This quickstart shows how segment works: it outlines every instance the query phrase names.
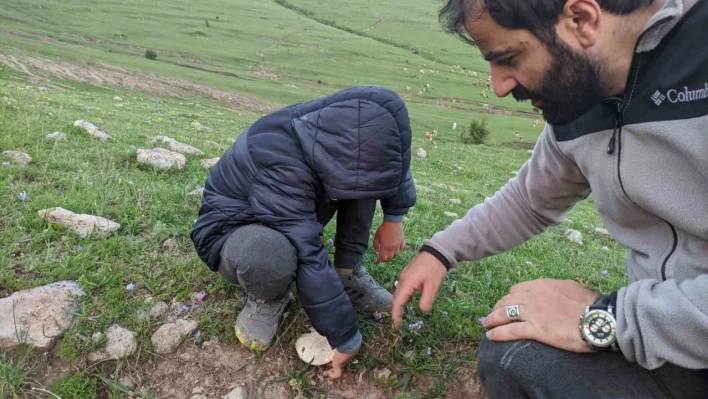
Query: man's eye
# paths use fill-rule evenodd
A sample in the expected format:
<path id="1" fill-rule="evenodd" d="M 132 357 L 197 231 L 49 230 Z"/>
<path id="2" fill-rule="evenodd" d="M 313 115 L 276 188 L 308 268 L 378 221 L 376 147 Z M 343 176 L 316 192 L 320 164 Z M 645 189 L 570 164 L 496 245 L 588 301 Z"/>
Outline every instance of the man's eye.
<path id="1" fill-rule="evenodd" d="M 513 56 L 505 58 L 498 60 L 497 59 L 497 64 L 501 66 L 513 66 L 513 62 L 515 58 L 516 57 Z"/>

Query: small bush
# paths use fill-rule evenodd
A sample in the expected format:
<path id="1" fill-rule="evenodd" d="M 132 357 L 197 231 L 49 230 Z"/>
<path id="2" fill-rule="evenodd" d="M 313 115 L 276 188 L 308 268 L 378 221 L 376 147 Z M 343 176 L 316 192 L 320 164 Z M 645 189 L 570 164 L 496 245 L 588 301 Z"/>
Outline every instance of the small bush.
<path id="1" fill-rule="evenodd" d="M 472 120 L 468 128 L 462 130 L 461 135 L 461 141 L 466 144 L 483 144 L 487 137 L 489 136 L 490 132 L 485 119 L 480 120 L 482 121 Z"/>
<path id="2" fill-rule="evenodd" d="M 52 387 L 53 392 L 63 398 L 86 399 L 92 399 L 97 397 L 97 379 L 83 373 L 77 373 L 72 375 L 61 377 L 56 381 Z"/>
<path id="3" fill-rule="evenodd" d="M 148 59 L 152 60 L 156 60 L 157 58 L 157 53 L 153 50 L 149 49 L 145 51 L 145 57 Z"/>

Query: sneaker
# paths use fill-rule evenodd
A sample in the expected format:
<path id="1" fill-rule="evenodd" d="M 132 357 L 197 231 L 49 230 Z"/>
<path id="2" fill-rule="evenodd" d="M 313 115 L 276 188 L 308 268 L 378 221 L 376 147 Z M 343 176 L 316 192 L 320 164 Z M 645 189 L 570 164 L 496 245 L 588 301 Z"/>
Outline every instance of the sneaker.
<path id="1" fill-rule="evenodd" d="M 272 342 L 278 327 L 281 318 L 287 306 L 294 298 L 291 292 L 281 299 L 268 302 L 255 298 L 249 294 L 247 301 L 243 309 L 238 316 L 235 326 L 236 335 L 240 342 L 253 350 L 262 351 L 268 348 Z"/>
<path id="2" fill-rule="evenodd" d="M 373 312 L 390 313 L 392 308 L 393 296 L 390 292 L 383 287 L 368 273 L 362 265 L 356 267 L 350 275 L 341 275 L 340 278 L 344 286 L 345 291 L 349 296 L 355 307 L 361 311 L 366 312 Z"/>

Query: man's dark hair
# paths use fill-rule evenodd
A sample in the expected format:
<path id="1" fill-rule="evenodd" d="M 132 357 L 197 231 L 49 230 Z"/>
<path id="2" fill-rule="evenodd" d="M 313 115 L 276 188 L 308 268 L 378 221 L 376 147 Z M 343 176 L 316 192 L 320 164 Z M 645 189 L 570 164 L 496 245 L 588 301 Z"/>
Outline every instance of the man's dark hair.
<path id="1" fill-rule="evenodd" d="M 556 36 L 554 28 L 565 5 L 568 0 L 481 0 L 483 4 L 481 6 L 477 4 L 480 0 L 448 0 L 439 13 L 439 19 L 445 31 L 470 44 L 475 45 L 465 28 L 465 21 L 470 17 L 474 18 L 481 17 L 486 11 L 498 25 L 508 29 L 525 29 L 530 31 L 543 42 L 548 44 L 554 41 Z M 617 15 L 627 14 L 650 5 L 656 0 L 596 0 L 600 7 L 606 12 Z"/>

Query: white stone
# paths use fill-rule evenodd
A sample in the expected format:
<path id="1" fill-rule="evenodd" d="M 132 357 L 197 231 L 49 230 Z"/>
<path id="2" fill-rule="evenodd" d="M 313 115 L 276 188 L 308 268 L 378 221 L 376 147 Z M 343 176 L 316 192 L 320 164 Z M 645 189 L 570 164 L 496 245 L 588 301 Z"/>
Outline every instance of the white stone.
<path id="1" fill-rule="evenodd" d="M 137 342 L 135 338 L 135 334 L 131 331 L 124 328 L 116 324 L 109 327 L 105 332 L 107 343 L 105 350 L 109 357 L 115 359 L 121 359 L 130 356 L 136 352 L 137 348 Z"/>
<path id="2" fill-rule="evenodd" d="M 112 137 L 96 127 L 96 126 L 89 122 L 84 120 L 78 120 L 74 122 L 74 126 L 83 130 L 93 137 L 105 141 L 113 138 Z"/>
<path id="3" fill-rule="evenodd" d="M 603 246 L 602 249 L 604 251 L 609 251 L 609 247 L 607 246 Z"/>
<path id="4" fill-rule="evenodd" d="M 201 166 L 206 169 L 211 169 L 214 165 L 215 167 L 216 163 L 221 159 L 219 158 L 211 158 L 209 159 L 205 159 L 201 161 Z"/>
<path id="5" fill-rule="evenodd" d="M 103 350 L 98 350 L 87 355 L 86 359 L 91 362 L 97 362 L 105 360 L 110 358 L 108 354 Z"/>
<path id="6" fill-rule="evenodd" d="M 597 227 L 594 229 L 594 233 L 600 235 L 609 235 L 609 231 L 603 228 Z"/>
<path id="7" fill-rule="evenodd" d="M 236 388 L 235 388 L 227 394 L 223 396 L 222 395 L 222 399 L 248 399 L 248 393 L 245 387 L 238 387 Z"/>
<path id="8" fill-rule="evenodd" d="M 208 397 L 206 395 L 202 394 L 191 395 L 190 399 L 208 399 Z"/>
<path id="9" fill-rule="evenodd" d="M 169 305 L 165 302 L 163 301 L 159 301 L 153 305 L 149 311 L 149 315 L 150 319 L 154 320 L 159 318 L 165 314 L 169 309 Z"/>
<path id="10" fill-rule="evenodd" d="M 427 154 L 425 150 L 423 148 L 420 148 L 416 151 L 416 155 L 420 158 L 422 159 L 426 158 Z"/>
<path id="11" fill-rule="evenodd" d="M 460 199 L 458 199 L 452 198 L 454 199 L 449 199 L 449 203 L 456 205 L 460 205 L 462 203 Z"/>
<path id="12" fill-rule="evenodd" d="M 115 101 L 120 102 L 124 100 L 121 97 L 117 96 L 116 96 L 112 99 Z"/>
<path id="13" fill-rule="evenodd" d="M 198 323 L 192 320 L 178 319 L 177 321 L 163 325 L 152 335 L 151 340 L 157 354 L 168 354 L 176 350 L 179 345 L 182 341 L 184 337 L 194 332 L 198 327 Z"/>
<path id="14" fill-rule="evenodd" d="M 566 238 L 570 241 L 579 245 L 583 245 L 582 237 L 582 233 L 576 230 L 572 229 L 566 229 L 564 233 L 565 238 Z"/>
<path id="15" fill-rule="evenodd" d="M 374 375 L 375 379 L 379 380 L 383 380 L 385 381 L 389 379 L 391 377 L 392 373 L 388 368 L 385 368 L 381 369 L 375 369 L 374 371 Z"/>
<path id="16" fill-rule="evenodd" d="M 48 134 L 47 134 L 45 138 L 48 141 L 53 142 L 61 140 L 65 140 L 67 137 L 66 133 L 61 132 L 56 132 Z"/>
<path id="17" fill-rule="evenodd" d="M 315 366 L 325 365 L 333 360 L 335 352 L 330 346 L 326 338 L 320 335 L 315 331 L 301 335 L 297 340 L 295 345 L 297 353 L 301 360 L 306 363 L 310 363 Z"/>
<path id="18" fill-rule="evenodd" d="M 107 219 L 92 215 L 82 214 L 78 214 L 59 207 L 55 208 L 51 208 L 38 211 L 39 216 L 51 223 L 58 223 L 72 230 L 82 238 L 95 234 L 98 236 L 106 236 L 120 229 L 122 225 Z"/>
<path id="19" fill-rule="evenodd" d="M 200 196 L 204 195 L 203 194 L 204 188 L 199 188 L 190 192 L 189 195 Z"/>
<path id="20" fill-rule="evenodd" d="M 101 332 L 94 332 L 96 333 L 92 334 L 91 340 L 95 343 L 100 343 L 105 337 L 105 335 Z"/>
<path id="21" fill-rule="evenodd" d="M 204 153 L 200 150 L 194 147 L 165 136 L 157 136 L 148 142 L 150 145 L 154 145 L 161 142 L 161 143 L 166 144 L 169 150 L 183 154 L 192 155 L 203 155 Z"/>
<path id="22" fill-rule="evenodd" d="M 454 218 L 459 218 L 459 215 L 456 213 L 446 211 L 444 212 L 445 216 L 446 216 Z"/>
<path id="23" fill-rule="evenodd" d="M 139 163 L 148 164 L 160 169 L 175 169 L 180 170 L 184 168 L 186 164 L 186 158 L 182 154 L 161 148 L 157 148 L 153 149 L 137 149 L 137 159 Z"/>
<path id="24" fill-rule="evenodd" d="M 7 297 L 0 299 L 0 348 L 9 348 L 24 342 L 38 348 L 47 349 L 70 327 L 75 315 L 71 314 L 76 307 L 76 303 L 72 296 L 83 296 L 84 292 L 75 281 L 61 281 L 43 286 L 16 292 Z"/>
<path id="25" fill-rule="evenodd" d="M 17 151 L 4 151 L 3 154 L 4 157 L 8 158 L 15 163 L 22 165 L 26 165 L 32 161 L 32 157 L 25 153 Z"/>

